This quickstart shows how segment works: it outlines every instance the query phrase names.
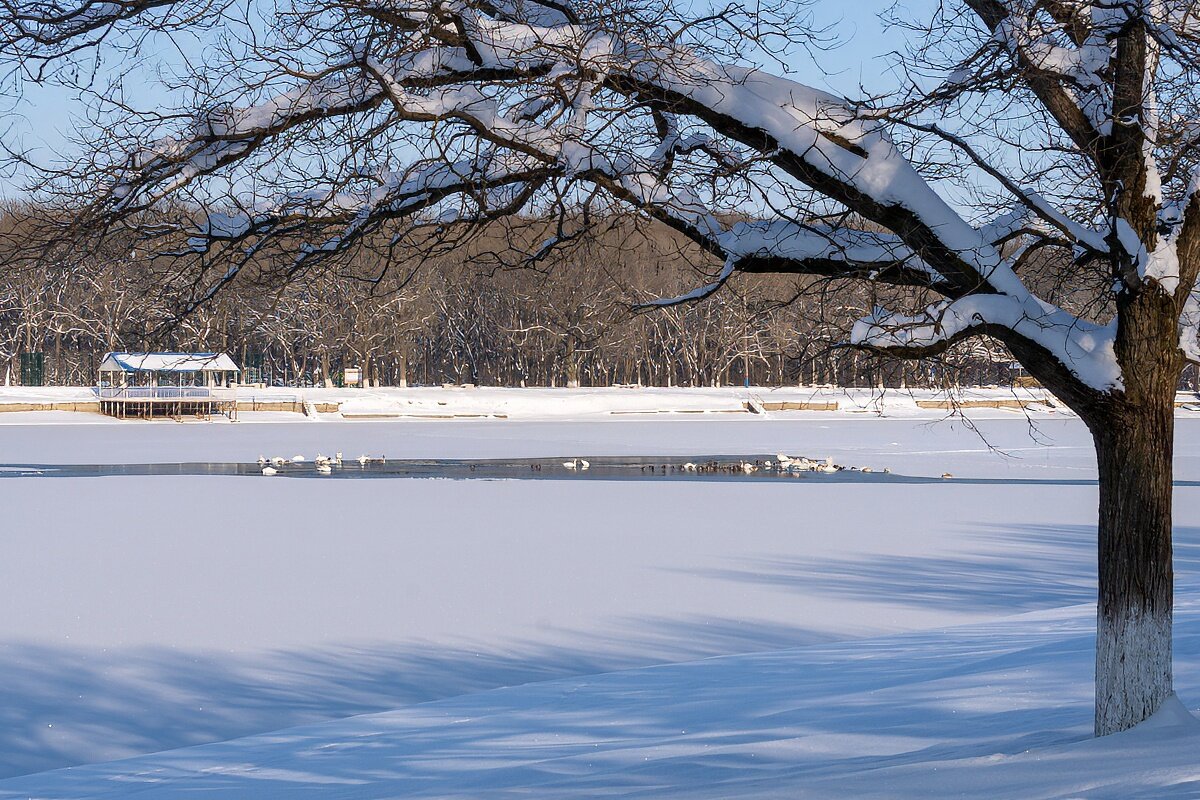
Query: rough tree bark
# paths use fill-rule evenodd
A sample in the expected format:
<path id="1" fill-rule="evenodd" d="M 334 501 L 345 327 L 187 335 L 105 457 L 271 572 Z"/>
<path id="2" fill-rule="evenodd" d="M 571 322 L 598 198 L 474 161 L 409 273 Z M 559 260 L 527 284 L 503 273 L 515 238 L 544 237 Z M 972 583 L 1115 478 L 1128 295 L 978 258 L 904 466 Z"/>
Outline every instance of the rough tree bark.
<path id="1" fill-rule="evenodd" d="M 1095 729 L 1097 736 L 1123 730 L 1152 715 L 1172 692 L 1172 619 L 1173 597 L 1172 534 L 1172 450 L 1174 386 L 1168 391 L 1158 391 L 1139 404 L 1123 403 L 1120 410 L 1087 417 L 1096 445 L 1099 472 L 1098 577 Z"/>
<path id="2" fill-rule="evenodd" d="M 1174 414 L 1175 394 L 1183 368 L 1171 298 L 1160 292 L 1149 292 L 1121 305 L 1115 348 L 1123 367 L 1124 391 L 1079 409 L 1093 436 L 1097 454 L 1099 485 L 1098 534 L 1098 581 L 1095 732 L 1098 736 L 1127 729 L 1153 714 L 1172 693 L 1172 632 L 1173 586 L 1172 521 Z"/>

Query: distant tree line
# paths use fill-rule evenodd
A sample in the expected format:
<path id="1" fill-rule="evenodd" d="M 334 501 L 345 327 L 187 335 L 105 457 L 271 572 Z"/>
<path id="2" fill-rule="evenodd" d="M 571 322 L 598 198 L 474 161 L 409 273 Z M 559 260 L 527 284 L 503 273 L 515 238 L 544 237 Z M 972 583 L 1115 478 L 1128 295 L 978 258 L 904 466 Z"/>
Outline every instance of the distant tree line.
<path id="1" fill-rule="evenodd" d="M 859 284 L 780 275 L 739 275 L 727 290 L 699 303 L 641 310 L 638 303 L 685 292 L 708 281 L 705 257 L 660 230 L 651 232 L 626 219 L 597 224 L 537 259 L 518 256 L 547 231 L 536 219 L 512 222 L 450 246 L 408 241 L 360 249 L 352 259 L 292 275 L 286 254 L 259 253 L 255 270 L 244 270 L 227 286 L 200 266 L 181 272 L 159 245 L 153 257 L 139 250 L 139 240 L 108 236 L 103 246 L 13 259 L 0 277 L 0 381 L 21 383 L 21 354 L 39 354 L 47 384 L 91 384 L 105 351 L 163 349 L 228 351 L 257 380 L 276 385 L 335 385 L 347 367 L 359 367 L 369 385 L 465 383 L 508 386 L 603 386 L 619 384 L 674 386 L 831 384 L 842 386 L 924 386 L 1009 384 L 1017 377 L 1005 348 L 988 340 L 970 342 L 928 362 L 896 362 L 843 346 L 850 321 L 868 312 L 879 299 Z M 0 244 L 11 253 L 25 247 L 25 210 L 11 205 L 0 219 Z"/>

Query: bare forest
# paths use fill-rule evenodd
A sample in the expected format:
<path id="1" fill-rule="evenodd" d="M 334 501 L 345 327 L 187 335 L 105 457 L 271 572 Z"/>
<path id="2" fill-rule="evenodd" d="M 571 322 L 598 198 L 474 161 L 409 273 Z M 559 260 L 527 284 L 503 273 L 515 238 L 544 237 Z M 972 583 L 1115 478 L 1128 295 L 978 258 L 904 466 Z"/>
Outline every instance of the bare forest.
<path id="1" fill-rule="evenodd" d="M 931 387 L 1009 383 L 1020 378 L 1006 349 L 991 340 L 965 343 L 938 359 L 907 363 L 845 346 L 853 320 L 871 311 L 879 298 L 861 283 L 783 275 L 743 275 L 706 302 L 645 309 L 638 304 L 704 283 L 707 258 L 678 235 L 624 217 L 587 225 L 588 234 L 542 259 L 528 258 L 529 243 L 548 234 L 548 222 L 529 218 L 508 221 L 436 244 L 426 240 L 364 248 L 336 264 L 292 275 L 286 253 L 267 255 L 211 297 L 200 289 L 211 279 L 200 270 L 180 276 L 176 260 L 139 251 L 137 240 L 107 239 L 92 248 L 76 246 L 51 258 L 15 259 L 25 267 L 0 272 L 0 364 L 6 381 L 19 384 L 21 353 L 42 353 L 47 384 L 90 384 L 105 351 L 172 349 L 229 351 L 255 382 L 289 385 L 335 385 L 345 367 L 358 366 L 372 385 L 464 383 L 509 386 L 605 386 L 619 384 L 674 386 L 830 384 L 842 386 Z M 31 209 L 10 206 L 1 223 L 9 253 L 25 254 Z"/>

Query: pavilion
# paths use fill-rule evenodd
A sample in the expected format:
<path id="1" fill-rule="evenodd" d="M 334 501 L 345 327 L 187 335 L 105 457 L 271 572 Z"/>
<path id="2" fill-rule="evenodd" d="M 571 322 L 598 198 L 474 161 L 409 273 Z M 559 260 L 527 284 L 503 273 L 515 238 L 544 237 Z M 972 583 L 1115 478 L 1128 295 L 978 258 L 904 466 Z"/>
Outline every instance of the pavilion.
<path id="1" fill-rule="evenodd" d="M 111 352 L 104 355 L 99 368 L 99 379 L 96 389 L 102 412 L 121 417 L 135 416 L 146 417 L 162 414 L 182 417 L 185 413 L 210 417 L 215 413 L 225 413 L 236 419 L 236 387 L 241 371 L 228 354 L 209 352 Z"/>

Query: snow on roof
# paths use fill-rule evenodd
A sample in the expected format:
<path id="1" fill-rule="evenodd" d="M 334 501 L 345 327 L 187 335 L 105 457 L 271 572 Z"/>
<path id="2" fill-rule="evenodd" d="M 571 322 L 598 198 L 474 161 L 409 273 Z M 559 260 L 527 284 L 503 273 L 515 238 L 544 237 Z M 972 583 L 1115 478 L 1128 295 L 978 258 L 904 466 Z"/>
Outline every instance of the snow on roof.
<path id="1" fill-rule="evenodd" d="M 239 371 L 238 367 L 229 355 L 224 353 L 202 352 L 189 353 L 177 352 L 135 353 L 119 352 L 111 352 L 106 354 L 99 367 L 100 372 L 120 371 L 127 372 L 153 371 L 160 372 L 197 372 L 220 371 Z"/>

